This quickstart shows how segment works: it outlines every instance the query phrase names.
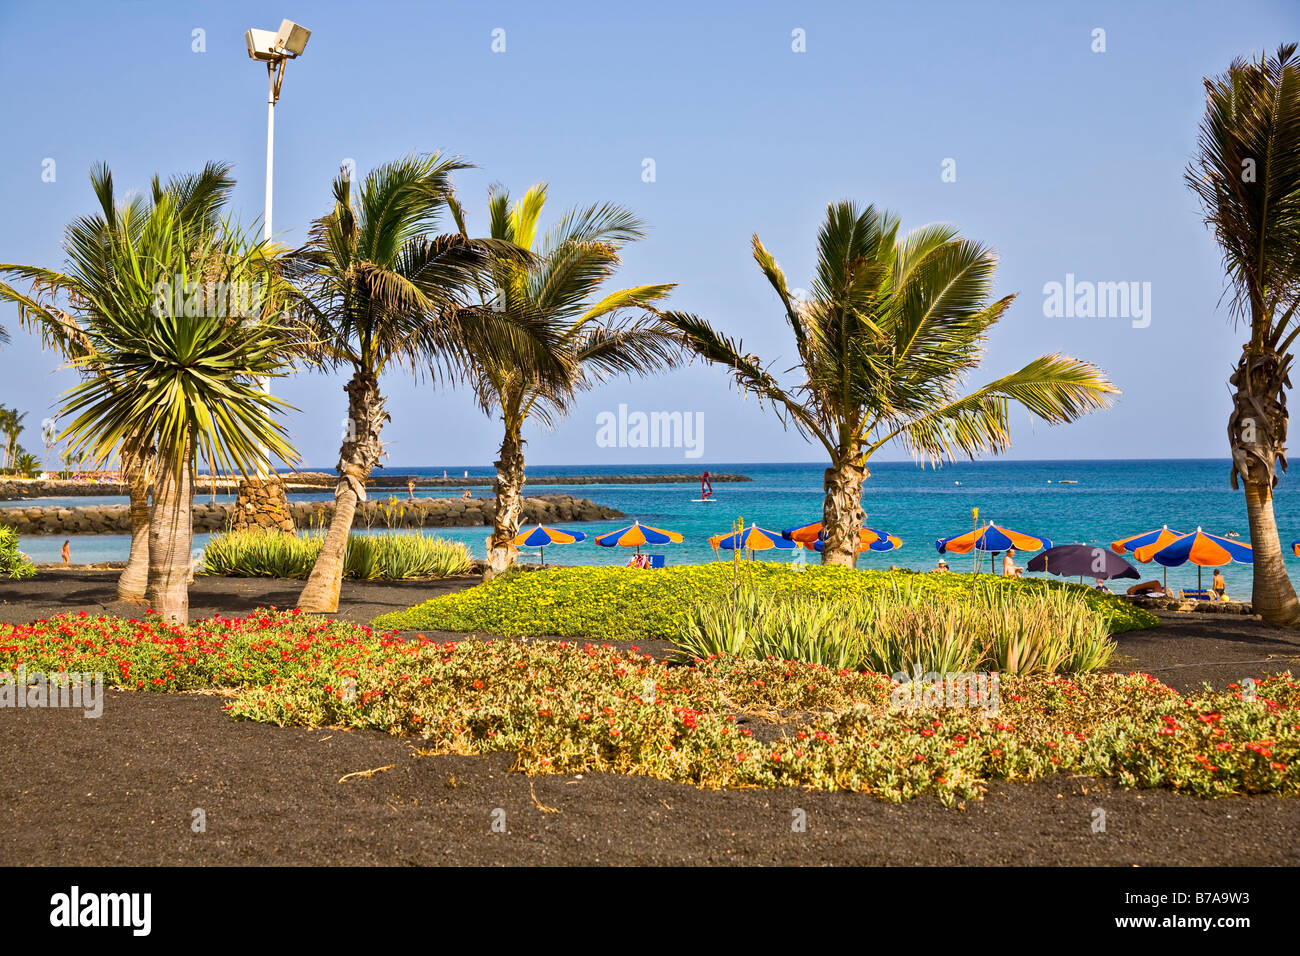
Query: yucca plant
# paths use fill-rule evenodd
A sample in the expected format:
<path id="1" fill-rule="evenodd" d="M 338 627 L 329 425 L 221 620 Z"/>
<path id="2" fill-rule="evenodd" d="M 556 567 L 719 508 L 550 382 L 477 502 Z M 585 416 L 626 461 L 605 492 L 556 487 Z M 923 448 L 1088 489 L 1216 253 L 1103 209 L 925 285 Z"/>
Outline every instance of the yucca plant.
<path id="1" fill-rule="evenodd" d="M 494 349 L 529 354 L 522 326 L 490 310 L 468 310 L 470 290 L 485 284 L 485 271 L 494 261 L 518 254 L 514 247 L 487 239 L 470 239 L 462 233 L 433 234 L 452 197 L 451 174 L 468 166 L 462 160 L 436 155 L 401 159 L 372 170 L 358 188 L 342 173 L 333 183 L 333 209 L 314 224 L 309 242 L 294 254 L 305 299 L 304 312 L 321 343 L 319 360 L 347 371 L 348 427 L 340 448 L 334 510 L 323 550 L 297 602 L 304 611 L 333 612 L 337 609 L 349 535 L 359 502 L 366 502 L 365 481 L 384 456 L 382 430 L 389 417 L 380 387 L 380 375 L 395 368 L 452 377 L 464 372 L 470 353 L 492 354 Z M 375 515 L 364 515 L 369 528 Z"/>
<path id="2" fill-rule="evenodd" d="M 149 194 L 118 200 L 110 170 L 104 163 L 93 168 L 89 179 L 100 209 L 67 225 L 64 242 L 68 262 L 63 270 L 15 264 L 0 265 L 0 273 L 29 281 L 30 289 L 26 294 L 0 281 L 0 298 L 17 304 L 21 325 L 38 329 L 43 344 L 78 362 L 77 370 L 87 377 L 104 373 L 95 363 L 87 331 L 102 319 L 95 308 L 121 301 L 112 291 L 117 284 L 135 282 L 131 251 L 152 219 L 156 207 L 166 198 L 171 214 L 184 226 L 186 239 L 193 244 L 192 260 L 208 254 L 201 246 L 219 231 L 221 213 L 235 184 L 229 164 L 208 163 L 201 172 L 177 176 L 164 183 L 155 175 Z M 119 459 L 128 490 L 131 543 L 127 563 L 118 581 L 117 598 L 124 601 L 144 599 L 148 585 L 149 566 L 150 494 L 154 478 L 153 449 L 134 443 L 119 449 Z M 47 455 L 59 438 L 57 428 L 42 429 Z"/>
<path id="3" fill-rule="evenodd" d="M 1004 450 L 1010 446 L 1010 407 L 1014 402 L 1048 423 L 1070 422 L 1090 411 L 1106 407 L 1118 391 L 1096 365 L 1058 354 L 1044 356 L 979 388 L 965 392 L 965 379 L 980 366 L 985 338 L 1012 303 L 1014 295 L 990 301 L 997 258 L 990 247 L 960 237 L 950 225 L 928 225 L 901 237 L 896 215 L 842 201 L 829 207 L 819 234 L 816 272 L 808 298 L 796 297 L 775 259 L 754 235 L 753 256 L 775 292 L 793 336 L 800 379 L 784 385 L 759 358 L 697 316 L 678 312 L 661 313 L 665 321 L 683 334 L 697 354 L 728 369 L 742 389 L 769 399 L 778 415 L 824 449 L 831 461 L 824 475 L 824 564 L 853 565 L 864 513 L 860 502 L 869 459 L 895 441 L 926 462 Z"/>

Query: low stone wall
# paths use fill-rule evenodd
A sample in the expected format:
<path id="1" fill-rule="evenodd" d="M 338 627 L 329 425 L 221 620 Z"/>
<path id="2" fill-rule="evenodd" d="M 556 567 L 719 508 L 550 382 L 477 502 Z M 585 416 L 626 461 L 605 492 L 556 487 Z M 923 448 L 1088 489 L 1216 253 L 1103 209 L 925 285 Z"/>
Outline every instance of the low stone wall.
<path id="1" fill-rule="evenodd" d="M 1178 612 L 1191 612 L 1238 615 L 1253 615 L 1253 610 L 1251 602 L 1227 601 L 1185 600 L 1178 598 L 1150 598 L 1137 596 L 1121 595 L 1119 596 L 1138 607 L 1153 611 Z"/>
<path id="2" fill-rule="evenodd" d="M 359 506 L 353 525 L 356 530 L 392 528 L 490 526 L 495 507 L 495 497 L 465 500 L 447 498 L 404 500 L 372 499 Z M 0 509 L 0 524 L 15 528 L 20 535 L 117 534 L 129 532 L 128 505 L 73 507 L 15 507 Z M 563 522 L 603 520 L 623 517 L 620 511 L 567 495 L 544 495 L 525 497 L 524 516 L 526 523 L 558 524 Z M 196 532 L 224 531 L 228 527 L 233 506 L 228 503 L 204 503 L 196 501 L 193 511 L 193 525 Z M 291 502 L 289 508 L 300 531 L 327 526 L 333 515 L 334 502 Z"/>

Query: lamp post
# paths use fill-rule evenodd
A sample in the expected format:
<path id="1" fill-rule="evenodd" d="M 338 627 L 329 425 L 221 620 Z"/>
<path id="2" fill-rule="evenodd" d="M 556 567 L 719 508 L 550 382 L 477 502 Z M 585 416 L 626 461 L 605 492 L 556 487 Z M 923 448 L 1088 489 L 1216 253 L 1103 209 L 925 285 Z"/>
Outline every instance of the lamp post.
<path id="1" fill-rule="evenodd" d="M 264 225 L 264 238 L 269 241 L 272 235 L 274 124 L 274 109 L 279 96 L 287 61 L 303 53 L 311 31 L 285 18 L 276 32 L 254 29 L 246 30 L 245 39 L 249 57 L 266 63 L 268 76 L 266 176 Z"/>
<path id="2" fill-rule="evenodd" d="M 285 18 L 277 31 L 250 29 L 245 32 L 247 52 L 251 59 L 266 63 L 268 78 L 266 167 L 263 240 L 269 245 L 272 235 L 274 136 L 274 109 L 279 96 L 287 61 L 302 55 L 311 31 Z M 257 511 L 266 511 L 273 515 L 280 530 L 293 532 L 293 522 L 282 482 L 268 474 L 266 463 L 258 463 L 258 482 L 241 481 L 235 509 L 234 520 L 236 528 L 256 518 Z M 259 384 L 263 391 L 269 393 L 269 379 L 263 378 Z M 256 503 L 252 502 L 254 497 L 261 499 Z"/>

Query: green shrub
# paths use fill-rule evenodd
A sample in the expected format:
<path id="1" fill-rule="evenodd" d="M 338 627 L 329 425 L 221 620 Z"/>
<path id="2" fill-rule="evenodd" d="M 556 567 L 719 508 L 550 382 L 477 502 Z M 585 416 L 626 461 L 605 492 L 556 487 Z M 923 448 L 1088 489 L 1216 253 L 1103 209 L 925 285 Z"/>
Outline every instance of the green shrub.
<path id="1" fill-rule="evenodd" d="M 841 603 L 792 594 L 763 594 L 747 581 L 730 593 L 698 603 L 679 625 L 673 641 L 687 660 L 727 656 L 804 661 L 838 669 L 869 670 L 887 674 L 964 673 L 993 670 L 1006 674 L 1038 674 L 1097 669 L 1107 662 L 1115 646 L 1109 637 L 1109 614 L 1090 608 L 1082 593 L 1063 591 L 1009 591 L 977 583 L 968 594 L 932 593 L 914 584 L 918 579 L 910 576 L 902 582 Z"/>
<path id="2" fill-rule="evenodd" d="M 0 575 L 12 579 L 19 580 L 35 576 L 35 568 L 31 561 L 18 549 L 18 534 L 12 527 L 0 526 Z"/>
<path id="3" fill-rule="evenodd" d="M 367 580 L 391 580 L 444 577 L 467 573 L 473 561 L 468 549 L 462 544 L 417 533 L 401 534 L 355 535 L 349 536 L 344 571 L 346 578 Z M 325 538 L 320 534 L 310 534 L 300 537 L 273 531 L 247 530 L 213 535 L 204 551 L 204 573 L 235 577 L 256 577 L 307 578 L 320 552 Z"/>
<path id="4" fill-rule="evenodd" d="M 582 567 L 548 568 L 438 598 L 376 619 L 375 626 L 398 630 L 438 630 L 493 633 L 508 636 L 554 636 L 617 639 L 674 638 L 679 627 L 700 601 L 730 593 L 737 585 L 730 561 L 650 571 L 620 567 Z M 1109 614 L 1111 634 L 1156 626 L 1159 618 L 1116 597 L 1071 583 L 1039 579 L 1012 579 L 981 575 L 953 574 L 940 575 L 815 566 L 798 573 L 789 565 L 766 562 L 741 562 L 740 577 L 765 594 L 801 595 L 817 601 L 843 604 L 893 587 L 895 582 L 909 582 L 919 600 L 947 596 L 968 602 L 977 588 L 996 594 L 1041 594 L 1059 592 L 1079 595 L 1087 607 Z"/>

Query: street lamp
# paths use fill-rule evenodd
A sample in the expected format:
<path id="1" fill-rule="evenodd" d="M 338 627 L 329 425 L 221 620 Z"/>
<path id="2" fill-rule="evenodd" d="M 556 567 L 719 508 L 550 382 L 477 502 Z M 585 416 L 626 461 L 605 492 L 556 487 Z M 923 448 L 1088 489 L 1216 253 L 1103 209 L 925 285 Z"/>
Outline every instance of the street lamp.
<path id="1" fill-rule="evenodd" d="M 272 235 L 274 115 L 274 108 L 279 96 L 287 61 L 303 53 L 311 31 L 285 18 L 276 32 L 249 28 L 245 34 L 247 52 L 251 59 L 266 62 L 268 77 L 268 104 L 264 228 L 264 239 L 269 245 Z M 277 480 L 271 496 L 274 501 L 274 509 L 292 524 L 282 483 Z M 263 497 L 269 476 L 263 466 L 258 465 L 259 489 Z M 246 481 L 241 486 L 240 499 L 246 500 L 250 496 Z M 269 379 L 262 379 L 260 383 L 262 390 L 269 393 Z"/>
<path id="2" fill-rule="evenodd" d="M 274 121 L 274 108 L 279 96 L 286 63 L 303 53 L 311 31 L 285 18 L 276 32 L 254 29 L 246 30 L 245 39 L 249 57 L 266 63 L 268 74 L 268 106 L 264 238 L 269 241 L 272 235 L 272 200 Z"/>

